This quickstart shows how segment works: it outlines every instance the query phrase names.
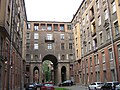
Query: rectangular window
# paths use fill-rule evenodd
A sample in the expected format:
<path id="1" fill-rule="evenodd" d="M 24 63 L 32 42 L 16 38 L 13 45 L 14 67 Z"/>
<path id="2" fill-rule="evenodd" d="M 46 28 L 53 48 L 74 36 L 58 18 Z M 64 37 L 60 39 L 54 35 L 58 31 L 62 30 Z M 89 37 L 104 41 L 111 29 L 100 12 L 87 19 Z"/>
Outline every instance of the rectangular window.
<path id="1" fill-rule="evenodd" d="M 118 35 L 119 34 L 119 30 L 118 21 L 114 23 L 115 35 Z"/>
<path id="2" fill-rule="evenodd" d="M 72 25 L 67 25 L 67 30 L 71 30 L 72 29 Z"/>
<path id="3" fill-rule="evenodd" d="M 113 53 L 112 49 L 113 48 L 109 49 L 109 56 L 110 60 L 113 60 Z"/>
<path id="4" fill-rule="evenodd" d="M 64 44 L 65 43 L 61 43 L 61 50 L 64 50 L 65 49 Z"/>
<path id="5" fill-rule="evenodd" d="M 51 24 L 47 24 L 47 30 L 52 30 L 52 25 Z"/>
<path id="6" fill-rule="evenodd" d="M 118 53 L 119 65 L 120 63 L 120 45 L 116 46 L 118 47 Z"/>
<path id="7" fill-rule="evenodd" d="M 31 28 L 30 23 L 27 23 L 27 29 L 30 29 Z"/>
<path id="8" fill-rule="evenodd" d="M 104 14 L 105 12 L 105 20 L 107 20 L 109 16 L 108 11 L 108 9 L 105 9 Z"/>
<path id="9" fill-rule="evenodd" d="M 101 16 L 99 16 L 98 19 L 98 24 L 100 27 L 101 23 Z"/>
<path id="10" fill-rule="evenodd" d="M 61 41 L 62 40 L 64 40 L 64 34 L 60 34 Z"/>
<path id="11" fill-rule="evenodd" d="M 52 49 L 52 44 L 48 44 L 48 49 Z"/>
<path id="12" fill-rule="evenodd" d="M 115 13 L 116 11 L 116 4 L 114 0 L 112 3 L 112 13 Z"/>
<path id="13" fill-rule="evenodd" d="M 30 48 L 30 43 L 26 43 L 26 49 L 29 50 Z"/>
<path id="14" fill-rule="evenodd" d="M 64 24 L 60 24 L 60 30 L 63 31 L 64 29 Z"/>
<path id="15" fill-rule="evenodd" d="M 39 24 L 34 24 L 34 29 L 35 31 L 39 30 Z"/>
<path id="16" fill-rule="evenodd" d="M 38 33 L 34 33 L 34 39 L 39 39 L 39 37 Z"/>
<path id="17" fill-rule="evenodd" d="M 106 60 L 105 59 L 105 54 L 106 53 L 102 52 L 102 58 L 103 64 Z"/>
<path id="18" fill-rule="evenodd" d="M 112 71 L 111 69 L 112 81 L 115 81 L 115 76 L 116 78 L 114 68 Z"/>
<path id="19" fill-rule="evenodd" d="M 58 24 L 54 24 L 53 27 L 54 25 L 54 31 L 58 31 Z"/>
<path id="20" fill-rule="evenodd" d="M 90 57 L 90 66 L 92 66 L 92 57 Z"/>
<path id="21" fill-rule="evenodd" d="M 45 24 L 41 24 L 41 30 L 46 30 L 46 28 Z"/>
<path id="22" fill-rule="evenodd" d="M 109 40 L 110 38 L 110 31 L 108 27 L 106 30 L 106 35 L 107 33 L 106 38 L 106 40 Z"/>
<path id="23" fill-rule="evenodd" d="M 52 34 L 47 34 L 47 40 L 52 40 L 53 39 Z"/>
<path id="24" fill-rule="evenodd" d="M 38 49 L 38 44 L 34 44 L 34 49 Z"/>
<path id="25" fill-rule="evenodd" d="M 69 43 L 69 49 L 72 49 L 72 43 Z"/>
<path id="26" fill-rule="evenodd" d="M 97 9 L 99 9 L 99 0 L 97 0 L 96 3 Z"/>
<path id="27" fill-rule="evenodd" d="M 100 34 L 100 42 L 102 45 L 103 41 L 103 36 L 101 32 Z"/>
<path id="28" fill-rule="evenodd" d="M 29 39 L 30 39 L 30 33 L 27 33 L 27 34 L 26 38 Z"/>

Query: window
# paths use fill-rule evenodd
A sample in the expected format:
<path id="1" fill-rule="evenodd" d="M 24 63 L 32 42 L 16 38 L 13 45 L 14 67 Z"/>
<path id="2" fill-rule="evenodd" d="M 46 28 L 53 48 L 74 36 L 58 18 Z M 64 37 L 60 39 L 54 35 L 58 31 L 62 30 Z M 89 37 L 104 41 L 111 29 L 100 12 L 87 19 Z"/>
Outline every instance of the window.
<path id="1" fill-rule="evenodd" d="M 118 47 L 118 53 L 119 65 L 120 63 L 120 45 L 116 46 Z"/>
<path id="2" fill-rule="evenodd" d="M 62 40 L 64 40 L 64 34 L 60 34 L 61 41 Z"/>
<path id="3" fill-rule="evenodd" d="M 39 28 L 39 24 L 34 24 L 34 29 L 36 32 Z"/>
<path id="4" fill-rule="evenodd" d="M 48 49 L 52 49 L 52 44 L 48 44 Z"/>
<path id="5" fill-rule="evenodd" d="M 38 49 L 38 44 L 34 44 L 34 49 Z"/>
<path id="6" fill-rule="evenodd" d="M 30 33 L 27 33 L 27 34 L 26 38 L 29 39 L 30 39 Z"/>
<path id="7" fill-rule="evenodd" d="M 67 29 L 70 30 L 72 29 L 72 25 L 67 25 Z"/>
<path id="8" fill-rule="evenodd" d="M 26 54 L 26 59 L 30 60 L 28 59 L 30 59 L 30 54 Z"/>
<path id="9" fill-rule="evenodd" d="M 39 37 L 38 33 L 34 33 L 34 39 L 39 39 Z"/>
<path id="10" fill-rule="evenodd" d="M 103 36 L 101 32 L 100 34 L 100 42 L 102 45 L 103 41 Z"/>
<path id="11" fill-rule="evenodd" d="M 105 59 L 105 55 L 103 51 L 102 54 L 102 58 L 103 64 L 106 60 Z"/>
<path id="12" fill-rule="evenodd" d="M 78 59 L 78 50 L 76 50 L 76 56 Z"/>
<path id="13" fill-rule="evenodd" d="M 100 27 L 101 23 L 101 16 L 99 16 L 98 19 L 98 24 Z"/>
<path id="14" fill-rule="evenodd" d="M 90 66 L 92 66 L 92 57 L 90 57 Z"/>
<path id="15" fill-rule="evenodd" d="M 52 30 L 52 25 L 50 24 L 47 25 L 47 30 Z"/>
<path id="16" fill-rule="evenodd" d="M 99 9 L 99 0 L 97 0 L 96 3 L 97 9 Z"/>
<path id="17" fill-rule="evenodd" d="M 72 40 L 72 33 L 69 33 L 69 40 Z"/>
<path id="18" fill-rule="evenodd" d="M 94 55 L 95 60 L 95 64 L 99 64 L 98 54 Z"/>
<path id="19" fill-rule="evenodd" d="M 104 82 L 108 81 L 107 80 L 106 71 L 103 71 L 104 75 Z"/>
<path id="20" fill-rule="evenodd" d="M 105 12 L 105 20 L 107 20 L 109 16 L 108 15 L 108 9 L 105 9 L 104 14 Z"/>
<path id="21" fill-rule="evenodd" d="M 64 24 L 60 24 L 60 30 L 63 31 L 64 29 Z"/>
<path id="22" fill-rule="evenodd" d="M 53 38 L 52 39 L 52 34 L 47 34 L 47 40 L 52 40 Z"/>
<path id="23" fill-rule="evenodd" d="M 54 25 L 54 30 L 57 31 L 58 31 L 58 24 L 54 24 L 53 27 Z"/>
<path id="24" fill-rule="evenodd" d="M 115 13 L 116 11 L 116 5 L 114 0 L 112 3 L 112 13 Z"/>
<path id="25" fill-rule="evenodd" d="M 65 49 L 64 44 L 65 43 L 61 43 L 61 50 L 64 50 Z"/>
<path id="26" fill-rule="evenodd" d="M 113 53 L 112 49 L 113 48 L 109 49 L 109 56 L 110 60 L 113 60 Z"/>
<path id="27" fill-rule="evenodd" d="M 69 54 L 70 59 L 73 59 L 73 54 Z"/>
<path id="28" fill-rule="evenodd" d="M 30 23 L 27 23 L 27 29 L 28 29 L 32 28 L 30 27 Z"/>
<path id="29" fill-rule="evenodd" d="M 38 60 L 38 55 L 35 55 L 35 60 Z"/>
<path id="30" fill-rule="evenodd" d="M 118 21 L 114 23 L 115 35 L 118 35 L 119 33 Z"/>
<path id="31" fill-rule="evenodd" d="M 26 43 L 26 49 L 29 50 L 30 48 L 30 43 Z"/>
<path id="32" fill-rule="evenodd" d="M 112 81 L 115 81 L 115 76 L 116 78 L 114 68 L 112 71 L 111 69 Z"/>
<path id="33" fill-rule="evenodd" d="M 72 49 L 72 43 L 69 43 L 69 49 Z"/>
<path id="34" fill-rule="evenodd" d="M 62 55 L 61 59 L 64 60 L 65 60 L 65 55 Z"/>
<path id="35" fill-rule="evenodd" d="M 106 40 L 109 40 L 110 38 L 110 31 L 108 27 L 106 30 L 106 35 L 107 33 L 106 38 Z"/>
<path id="36" fill-rule="evenodd" d="M 41 30 L 45 30 L 46 28 L 45 24 L 41 24 Z"/>
<path id="37" fill-rule="evenodd" d="M 91 44 L 92 43 L 88 42 L 88 49 L 90 52 L 91 48 Z"/>

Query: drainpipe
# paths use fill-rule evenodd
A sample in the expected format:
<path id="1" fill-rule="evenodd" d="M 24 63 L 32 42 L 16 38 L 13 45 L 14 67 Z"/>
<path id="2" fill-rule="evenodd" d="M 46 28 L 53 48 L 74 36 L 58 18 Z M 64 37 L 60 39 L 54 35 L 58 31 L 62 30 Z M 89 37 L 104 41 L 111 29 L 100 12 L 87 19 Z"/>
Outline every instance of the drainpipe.
<path id="1" fill-rule="evenodd" d="M 115 75 L 115 80 L 117 80 L 117 76 L 118 78 L 116 68 L 116 62 L 115 53 L 114 46 L 113 35 L 112 28 L 111 17 L 110 10 L 111 12 L 109 5 L 109 0 L 107 0 L 108 7 L 109 15 L 110 19 L 109 20 L 110 26 L 109 24 L 110 30 L 111 42 L 112 46 L 113 56 L 114 67 Z"/>

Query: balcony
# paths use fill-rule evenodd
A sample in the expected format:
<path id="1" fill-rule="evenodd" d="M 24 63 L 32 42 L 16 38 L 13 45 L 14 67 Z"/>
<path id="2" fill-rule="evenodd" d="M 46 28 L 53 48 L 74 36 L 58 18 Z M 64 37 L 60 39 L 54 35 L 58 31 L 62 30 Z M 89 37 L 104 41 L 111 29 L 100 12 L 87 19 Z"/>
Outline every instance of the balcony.
<path id="1" fill-rule="evenodd" d="M 48 43 L 46 42 L 50 42 L 54 43 L 55 41 L 55 39 L 53 38 L 45 38 L 45 42 Z"/>

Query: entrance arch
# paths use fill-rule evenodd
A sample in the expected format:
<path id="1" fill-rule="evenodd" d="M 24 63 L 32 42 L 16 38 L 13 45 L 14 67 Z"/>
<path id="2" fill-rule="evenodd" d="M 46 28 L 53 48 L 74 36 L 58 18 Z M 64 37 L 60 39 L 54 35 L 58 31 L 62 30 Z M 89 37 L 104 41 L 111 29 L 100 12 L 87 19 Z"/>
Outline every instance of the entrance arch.
<path id="1" fill-rule="evenodd" d="M 48 60 L 52 62 L 53 63 L 52 67 L 54 68 L 52 69 L 51 70 L 51 81 L 54 83 L 58 82 L 57 81 L 57 68 L 58 62 L 57 58 L 53 55 L 51 54 L 47 54 L 49 55 L 44 56 L 42 60 L 42 65 L 44 61 Z M 43 78 L 42 76 L 42 81 L 43 83 L 45 78 L 44 75 L 42 72 L 43 76 L 42 74 Z"/>
<path id="2" fill-rule="evenodd" d="M 61 79 L 62 82 L 66 80 L 66 67 L 64 65 L 61 69 L 61 75 L 62 79 L 61 77 L 62 81 Z"/>
<path id="3" fill-rule="evenodd" d="M 33 82 L 38 83 L 39 81 L 39 74 L 40 76 L 39 72 L 39 69 L 36 65 L 33 70 Z"/>

